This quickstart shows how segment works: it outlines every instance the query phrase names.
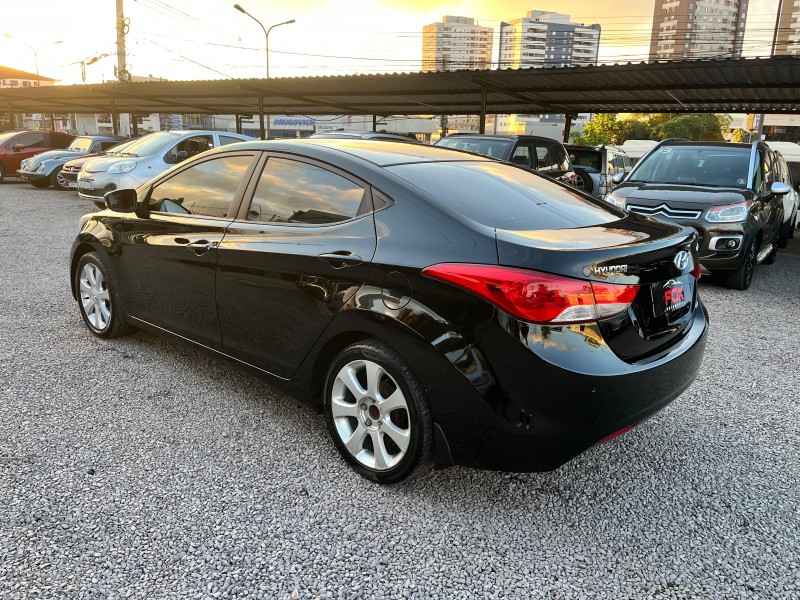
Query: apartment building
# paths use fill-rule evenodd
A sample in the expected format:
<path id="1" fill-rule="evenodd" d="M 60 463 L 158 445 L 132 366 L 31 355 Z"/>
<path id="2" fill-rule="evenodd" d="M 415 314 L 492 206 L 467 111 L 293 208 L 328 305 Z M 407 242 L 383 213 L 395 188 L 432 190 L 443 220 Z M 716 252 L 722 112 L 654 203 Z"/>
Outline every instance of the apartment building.
<path id="1" fill-rule="evenodd" d="M 779 22 L 779 30 L 775 52 L 776 54 L 791 55 L 795 55 L 800 54 L 800 0 L 783 0 Z"/>
<path id="2" fill-rule="evenodd" d="M 656 0 L 654 10 L 649 59 L 653 61 L 699 59 L 708 58 L 741 58 L 749 0 Z"/>
<path id="3" fill-rule="evenodd" d="M 587 25 L 571 22 L 568 14 L 536 10 L 527 12 L 525 17 L 500 24 L 499 52 L 500 68 L 514 68 L 538 66 L 554 66 L 591 65 L 597 62 L 601 29 L 599 24 Z"/>
<path id="4" fill-rule="evenodd" d="M 423 48 L 422 67 L 423 71 L 432 71 L 470 69 L 487 69 L 492 67 L 492 51 L 494 35 L 493 27 L 479 26 L 473 18 L 447 15 L 443 17 L 442 21 L 423 26 Z"/>

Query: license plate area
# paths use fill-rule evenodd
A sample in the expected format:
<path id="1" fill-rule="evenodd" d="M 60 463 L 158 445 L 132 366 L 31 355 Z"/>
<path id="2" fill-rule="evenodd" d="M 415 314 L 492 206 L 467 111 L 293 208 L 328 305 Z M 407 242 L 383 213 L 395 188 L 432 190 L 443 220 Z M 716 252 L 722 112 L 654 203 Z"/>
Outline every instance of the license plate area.
<path id="1" fill-rule="evenodd" d="M 66 183 L 68 188 L 77 188 L 78 186 L 78 182 L 76 181 L 71 181 L 67 180 Z"/>
<path id="2" fill-rule="evenodd" d="M 93 189 L 93 185 L 91 181 L 84 180 L 80 180 L 76 183 L 80 189 L 88 190 L 92 190 Z"/>
<path id="3" fill-rule="evenodd" d="M 653 305 L 653 312 L 656 317 L 667 316 L 668 321 L 681 316 L 685 313 L 684 309 L 691 304 L 694 294 L 695 279 L 690 273 L 667 281 L 651 284 L 650 288 Z"/>

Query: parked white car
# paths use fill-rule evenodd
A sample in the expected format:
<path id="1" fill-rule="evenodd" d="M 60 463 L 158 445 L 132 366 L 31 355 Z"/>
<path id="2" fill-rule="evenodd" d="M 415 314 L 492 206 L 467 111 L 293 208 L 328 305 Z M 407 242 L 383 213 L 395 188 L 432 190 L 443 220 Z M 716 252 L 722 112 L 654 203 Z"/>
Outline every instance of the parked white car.
<path id="1" fill-rule="evenodd" d="M 779 234 L 778 245 L 782 248 L 786 247 L 789 239 L 794 237 L 794 231 L 800 224 L 800 218 L 798 214 L 800 206 L 800 145 L 790 142 L 767 142 L 769 147 L 779 153 L 784 162 L 782 166 L 787 173 L 787 177 L 791 180 L 792 192 L 783 197 L 784 207 L 784 224 Z"/>
<path id="2" fill-rule="evenodd" d="M 117 189 L 135 188 L 177 164 L 208 149 L 243 141 L 253 140 L 254 138 L 236 133 L 209 131 L 184 130 L 155 132 L 133 141 L 121 152 L 113 155 L 97 157 L 85 163 L 78 176 L 78 192 L 81 197 L 94 201 L 97 206 L 104 207 L 104 193 Z"/>

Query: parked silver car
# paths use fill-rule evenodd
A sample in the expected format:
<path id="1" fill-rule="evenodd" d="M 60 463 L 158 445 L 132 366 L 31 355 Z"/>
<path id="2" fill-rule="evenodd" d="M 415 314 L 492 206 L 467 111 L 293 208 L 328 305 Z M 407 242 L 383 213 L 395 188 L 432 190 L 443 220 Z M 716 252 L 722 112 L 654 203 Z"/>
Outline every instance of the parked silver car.
<path id="1" fill-rule="evenodd" d="M 233 143 L 255 139 L 249 136 L 228 132 L 183 130 L 156 132 L 135 140 L 122 151 L 113 155 L 97 157 L 85 163 L 78 176 L 78 189 L 80 197 L 92 200 L 99 207 L 105 207 L 104 194 L 115 189 L 135 188 L 179 163 L 206 150 Z"/>
<path id="2" fill-rule="evenodd" d="M 621 148 L 609 145 L 598 146 L 598 147 L 567 144 L 565 145 L 577 179 L 575 186 L 601 199 L 615 187 L 612 178 L 619 173 L 626 174 L 631 171 L 633 165 L 631 160 Z"/>

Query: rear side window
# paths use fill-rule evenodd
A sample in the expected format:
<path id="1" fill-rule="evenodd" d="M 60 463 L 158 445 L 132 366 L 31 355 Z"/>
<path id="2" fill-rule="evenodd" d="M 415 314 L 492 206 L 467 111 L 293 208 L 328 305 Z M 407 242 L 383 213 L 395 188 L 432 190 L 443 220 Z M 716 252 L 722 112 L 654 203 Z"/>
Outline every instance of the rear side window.
<path id="1" fill-rule="evenodd" d="M 489 227 L 519 231 L 573 228 L 609 223 L 620 219 L 625 214 L 611 205 L 590 199 L 537 174 L 502 163 L 484 162 L 454 162 L 450 163 L 421 163 L 390 166 L 389 170 L 468 218 Z"/>
<path id="2" fill-rule="evenodd" d="M 526 144 L 522 144 L 516 147 L 510 161 L 514 164 L 525 167 L 529 169 L 534 168 L 531 159 L 531 153 L 530 146 Z"/>
<path id="3" fill-rule="evenodd" d="M 220 145 L 222 146 L 243 141 L 243 140 L 229 136 L 223 135 L 219 135 L 220 141 Z"/>
<path id="4" fill-rule="evenodd" d="M 232 214 L 231 206 L 251 162 L 252 156 L 228 156 L 214 159 L 195 164 L 156 186 L 151 193 L 149 203 L 149 211 L 156 212 L 226 218 Z"/>
<path id="5" fill-rule="evenodd" d="M 267 162 L 257 185 L 252 202 L 247 214 L 247 220 L 277 223 L 301 223 L 319 225 L 335 223 L 348 220 L 367 211 L 367 198 L 365 188 L 338 174 L 309 163 L 281 158 L 271 157 Z"/>
<path id="6" fill-rule="evenodd" d="M 118 141 L 101 141 L 99 144 L 99 149 L 94 149 L 97 151 L 104 151 L 111 148 L 121 143 Z"/>

